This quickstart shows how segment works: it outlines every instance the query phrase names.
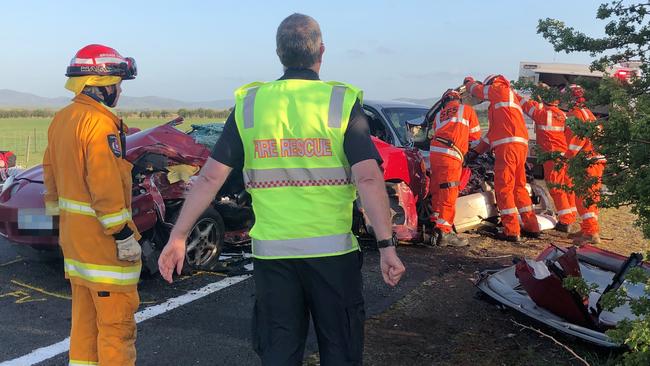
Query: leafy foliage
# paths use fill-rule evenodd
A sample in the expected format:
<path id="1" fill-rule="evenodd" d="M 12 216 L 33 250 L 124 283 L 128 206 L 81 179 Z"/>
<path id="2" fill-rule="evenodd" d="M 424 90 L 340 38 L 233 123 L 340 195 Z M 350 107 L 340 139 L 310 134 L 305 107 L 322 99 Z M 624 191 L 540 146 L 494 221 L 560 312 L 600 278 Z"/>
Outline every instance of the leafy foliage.
<path id="1" fill-rule="evenodd" d="M 590 138 L 596 150 L 608 158 L 603 181 L 610 191 L 598 205 L 608 207 L 631 206 L 646 237 L 650 237 L 650 63 L 650 2 L 632 2 L 619 0 L 600 5 L 597 11 L 597 19 L 607 21 L 604 37 L 592 37 L 566 25 L 563 21 L 547 18 L 538 22 L 538 32 L 553 45 L 557 52 L 587 52 L 595 59 L 590 69 L 610 73 L 614 65 L 636 60 L 641 71 L 624 80 L 613 77 L 606 77 L 599 81 L 585 80 L 580 82 L 587 92 L 586 98 L 589 107 L 608 106 L 608 116 L 599 120 L 597 124 L 589 125 L 566 121 L 577 135 Z M 630 298 L 623 285 L 618 291 L 603 295 L 603 307 L 610 310 L 627 303 L 637 319 L 621 321 L 616 329 L 607 332 L 610 338 L 630 348 L 621 361 L 626 365 L 650 365 L 650 276 L 647 271 L 638 268 L 631 271 L 626 278 L 628 283 L 644 285 L 645 295 L 638 299 Z M 589 182 L 580 179 L 586 167 L 584 159 L 573 159 L 569 164 L 569 172 L 574 178 L 574 184 L 577 190 L 589 188 Z M 567 279 L 565 287 L 585 292 L 593 290 L 580 279 Z"/>
<path id="2" fill-rule="evenodd" d="M 603 182 L 612 194 L 604 196 L 600 204 L 603 207 L 617 207 L 630 204 L 646 236 L 650 238 L 650 65 L 647 61 L 650 56 L 650 3 L 626 4 L 621 0 L 599 6 L 596 18 L 609 21 L 605 27 L 606 36 L 599 38 L 590 37 L 555 19 L 539 20 L 538 32 L 552 44 L 556 51 L 573 52 L 588 52 L 594 57 L 601 56 L 591 64 L 591 69 L 610 73 L 615 64 L 632 60 L 639 61 L 641 72 L 624 81 L 614 77 L 606 77 L 599 81 L 586 79 L 577 81 L 586 89 L 587 106 L 609 106 L 607 118 L 602 118 L 595 124 L 584 124 L 569 120 L 567 123 L 577 135 L 589 137 L 597 151 L 606 156 L 607 162 Z M 582 180 L 584 169 L 588 164 L 580 159 L 573 159 L 568 171 L 572 174 L 577 191 L 586 191 L 590 179 Z"/>

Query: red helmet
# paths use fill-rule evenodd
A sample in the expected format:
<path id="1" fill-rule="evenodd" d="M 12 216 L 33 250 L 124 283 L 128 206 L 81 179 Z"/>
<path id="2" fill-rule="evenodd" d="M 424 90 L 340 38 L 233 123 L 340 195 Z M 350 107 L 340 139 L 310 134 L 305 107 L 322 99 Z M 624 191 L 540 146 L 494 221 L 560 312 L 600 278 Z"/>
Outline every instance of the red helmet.
<path id="1" fill-rule="evenodd" d="M 455 100 L 459 100 L 461 99 L 461 95 L 457 90 L 453 89 L 447 89 L 443 94 L 441 98 L 441 102 L 444 104 L 448 103 L 450 101 Z"/>
<path id="2" fill-rule="evenodd" d="M 577 103 L 583 103 L 587 100 L 584 97 L 585 93 L 583 88 L 580 85 L 576 84 L 570 84 L 562 89 L 561 92 L 564 93 L 569 93 L 570 91 L 572 99 Z"/>
<path id="3" fill-rule="evenodd" d="M 70 77 L 91 75 L 108 76 L 117 76 L 125 80 L 135 79 L 137 73 L 136 61 L 130 57 L 123 57 L 114 49 L 103 45 L 95 44 L 91 44 L 80 49 L 70 63 L 66 71 L 66 76 Z"/>
<path id="4" fill-rule="evenodd" d="M 498 74 L 491 74 L 486 77 L 483 83 L 485 85 L 490 85 L 495 81 L 499 79 L 500 80 L 504 82 L 509 84 L 508 80 L 502 75 Z"/>

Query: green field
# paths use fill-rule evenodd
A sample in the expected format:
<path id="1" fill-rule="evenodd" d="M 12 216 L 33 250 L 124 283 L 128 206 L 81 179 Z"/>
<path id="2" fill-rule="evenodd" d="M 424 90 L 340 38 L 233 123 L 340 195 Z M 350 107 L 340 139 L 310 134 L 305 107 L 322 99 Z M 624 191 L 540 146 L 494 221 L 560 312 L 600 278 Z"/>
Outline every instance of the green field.
<path id="1" fill-rule="evenodd" d="M 14 119 L 0 119 L 0 150 L 4 151 L 7 150 L 13 151 L 17 156 L 17 164 L 24 167 L 30 167 L 41 163 L 43 154 L 47 143 L 47 131 L 51 118 L 16 118 Z M 130 118 L 123 121 L 130 127 L 136 127 L 144 130 L 145 129 L 159 125 L 173 118 L 163 119 L 150 119 Z M 186 119 L 185 123 L 177 127 L 183 131 L 189 130 L 191 124 L 203 124 L 218 121 L 214 119 Z"/>

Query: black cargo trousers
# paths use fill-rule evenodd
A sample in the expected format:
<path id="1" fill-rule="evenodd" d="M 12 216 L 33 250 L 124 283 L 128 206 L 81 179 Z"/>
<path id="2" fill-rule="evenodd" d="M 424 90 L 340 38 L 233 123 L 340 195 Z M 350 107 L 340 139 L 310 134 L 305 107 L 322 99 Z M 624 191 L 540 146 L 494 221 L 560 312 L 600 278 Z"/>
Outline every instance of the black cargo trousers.
<path id="1" fill-rule="evenodd" d="M 359 251 L 337 256 L 305 259 L 274 259 L 270 260 L 254 259 L 254 276 L 256 291 L 256 298 L 253 317 L 253 346 L 264 366 L 302 366 L 306 339 L 311 314 L 319 346 L 320 362 L 322 366 L 362 365 L 365 313 L 361 269 L 364 255 Z"/>

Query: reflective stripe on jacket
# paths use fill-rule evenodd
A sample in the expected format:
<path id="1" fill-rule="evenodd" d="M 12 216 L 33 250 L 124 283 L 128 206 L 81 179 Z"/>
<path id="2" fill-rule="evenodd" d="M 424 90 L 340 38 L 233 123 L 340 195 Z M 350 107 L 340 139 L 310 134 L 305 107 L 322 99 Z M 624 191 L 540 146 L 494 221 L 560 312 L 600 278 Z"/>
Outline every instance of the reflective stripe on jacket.
<path id="1" fill-rule="evenodd" d="M 79 94 L 73 99 L 73 103 L 57 112 L 48 130 L 48 143 L 43 162 L 44 182 L 46 190 L 44 198 L 48 207 L 59 206 L 59 221 L 60 243 L 65 259 L 65 273 L 71 282 L 109 291 L 130 291 L 137 285 L 141 264 L 117 260 L 116 242 L 112 234 L 119 232 L 127 225 L 140 238 L 131 216 L 131 164 L 120 156 L 124 150 L 119 137 L 119 119 L 104 106 L 84 94 Z"/>
<path id="2" fill-rule="evenodd" d="M 565 136 L 568 146 L 566 154 L 567 159 L 575 156 L 582 151 L 586 156 L 604 163 L 606 161 L 605 157 L 597 153 L 594 149 L 591 140 L 588 138 L 581 138 L 573 133 L 569 126 L 566 126 L 565 131 Z M 568 112 L 568 116 L 576 117 L 584 123 L 592 123 L 596 121 L 596 118 L 588 108 L 577 106 Z"/>
<path id="3" fill-rule="evenodd" d="M 475 149 L 481 153 L 495 147 L 499 144 L 512 143 L 527 144 L 528 139 L 528 135 L 522 110 L 518 100 L 511 88 L 508 82 L 497 79 L 490 85 L 484 85 L 477 82 L 472 82 L 468 87 L 471 95 L 483 101 L 489 101 L 488 116 L 489 126 L 488 131 L 477 148 Z"/>
<path id="4" fill-rule="evenodd" d="M 459 152 L 432 137 L 430 151 L 448 155 L 462 161 L 464 155 L 468 150 L 468 142 L 480 139 L 481 131 L 477 115 L 474 109 L 469 105 L 462 104 L 458 101 L 452 101 L 444 105 L 446 106 L 435 115 L 433 126 L 434 132 L 434 136 L 451 141 L 458 148 Z"/>
<path id="5" fill-rule="evenodd" d="M 236 91 L 235 119 L 244 147 L 244 179 L 246 188 L 252 196 L 252 204 L 256 219 L 250 235 L 253 239 L 253 257 L 264 259 L 324 257 L 343 254 L 358 250 L 358 243 L 351 231 L 353 202 L 356 197 L 356 189 L 352 183 L 350 169 L 342 146 L 353 104 L 363 96 L 360 90 L 345 84 L 312 80 L 289 79 L 265 83 L 255 83 L 244 86 Z"/>
<path id="6" fill-rule="evenodd" d="M 567 149 L 567 144 L 565 136 L 565 125 L 566 115 L 556 106 L 543 104 L 532 100 L 527 100 L 522 106 L 524 112 L 535 122 L 536 140 L 536 144 L 543 150 L 547 152 L 560 152 L 564 153 Z"/>

